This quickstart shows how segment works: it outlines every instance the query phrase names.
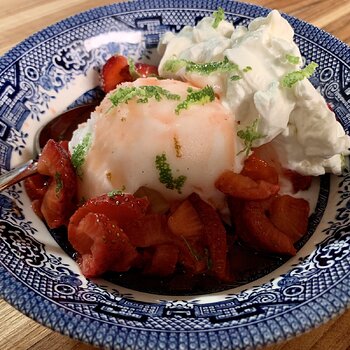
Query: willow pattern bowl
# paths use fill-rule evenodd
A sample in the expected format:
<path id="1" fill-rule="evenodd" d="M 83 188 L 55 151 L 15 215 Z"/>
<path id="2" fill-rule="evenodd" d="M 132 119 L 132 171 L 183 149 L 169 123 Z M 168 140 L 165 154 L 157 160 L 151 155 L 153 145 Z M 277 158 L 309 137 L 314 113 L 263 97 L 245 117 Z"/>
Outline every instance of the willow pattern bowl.
<path id="1" fill-rule="evenodd" d="M 49 232 L 46 226 L 34 215 L 22 184 L 17 185 L 0 194 L 0 295 L 20 311 L 42 324 L 66 335 L 104 348 L 163 349 L 245 349 L 274 343 L 297 335 L 321 324 L 346 309 L 350 303 L 350 200 L 349 195 L 350 175 L 339 176 L 323 176 L 315 194 L 318 203 L 310 219 L 308 234 L 300 245 L 296 256 L 288 260 L 276 259 L 239 284 L 210 292 L 181 295 L 168 295 L 109 279 L 88 280 L 81 274 L 78 266 L 66 250 L 65 243 L 56 232 Z M 225 8 L 226 18 L 237 24 L 246 25 L 255 17 L 268 15 L 268 9 L 232 1 L 189 0 L 178 2 L 166 0 L 145 0 L 117 4 L 92 10 L 67 19 L 38 33 L 21 43 L 0 59 L 0 165 L 2 173 L 31 156 L 34 131 L 58 113 L 71 106 L 85 103 L 99 96 L 99 69 L 109 56 L 117 52 L 150 62 L 157 60 L 155 51 L 160 35 L 167 31 L 178 31 L 185 25 L 193 25 L 201 18 L 209 15 L 219 7 Z M 331 105 L 344 128 L 349 132 L 350 116 L 350 48 L 330 35 L 306 23 L 285 15 L 295 30 L 295 39 L 304 57 L 320 64 L 312 82 Z"/>

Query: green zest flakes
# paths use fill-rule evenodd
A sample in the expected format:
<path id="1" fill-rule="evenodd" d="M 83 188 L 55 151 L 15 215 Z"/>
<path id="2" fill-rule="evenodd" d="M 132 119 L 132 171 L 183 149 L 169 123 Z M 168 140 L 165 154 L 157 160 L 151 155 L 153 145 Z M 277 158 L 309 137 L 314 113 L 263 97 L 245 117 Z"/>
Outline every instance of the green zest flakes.
<path id="1" fill-rule="evenodd" d="M 171 59 L 167 60 L 164 66 L 164 70 L 174 73 L 180 69 L 185 67 L 186 72 L 193 72 L 197 73 L 201 75 L 209 75 L 215 72 L 227 72 L 238 71 L 239 69 L 238 65 L 232 62 L 225 56 L 222 61 L 217 61 L 205 63 L 193 63 L 195 62 L 179 59 Z"/>
<path id="2" fill-rule="evenodd" d="M 187 248 L 192 256 L 194 257 L 196 261 L 198 261 L 202 260 L 199 254 L 197 254 L 197 253 L 188 241 L 182 234 L 181 237 L 184 241 L 186 246 L 187 246 Z"/>
<path id="3" fill-rule="evenodd" d="M 132 78 L 135 80 L 140 77 L 140 75 L 137 71 L 136 69 L 134 60 L 132 58 L 128 58 L 129 72 Z"/>
<path id="4" fill-rule="evenodd" d="M 149 99 L 153 97 L 156 101 L 160 101 L 164 98 L 171 100 L 179 100 L 181 99 L 180 95 L 171 93 L 171 92 L 158 86 L 145 86 L 135 87 L 130 86 L 126 87 L 122 87 L 116 90 L 109 98 L 113 105 L 113 106 L 117 106 L 123 103 L 128 103 L 132 98 L 137 98 L 136 103 L 148 103 Z M 195 90 L 191 88 L 188 88 L 188 94 L 185 100 L 178 104 L 175 110 L 176 114 L 179 114 L 180 110 L 188 108 L 191 104 L 204 104 L 213 101 L 215 98 L 213 87 L 207 86 L 200 90 Z"/>
<path id="5" fill-rule="evenodd" d="M 251 124 L 253 125 L 247 126 L 245 130 L 240 130 L 237 132 L 237 136 L 243 140 L 244 146 L 244 147 L 238 154 L 245 152 L 247 157 L 252 147 L 253 142 L 258 139 L 265 137 L 257 131 L 258 127 L 258 119 L 257 119 Z"/>
<path id="6" fill-rule="evenodd" d="M 215 96 L 213 88 L 211 86 L 207 86 L 202 89 L 198 90 L 194 90 L 193 88 L 187 88 L 188 94 L 185 100 L 177 105 L 177 106 L 174 113 L 179 114 L 181 110 L 186 109 L 188 109 L 190 105 L 195 104 L 200 104 L 202 105 L 206 103 L 211 102 L 215 100 Z"/>
<path id="7" fill-rule="evenodd" d="M 230 77 L 230 80 L 234 81 L 238 81 L 238 80 L 242 79 L 242 77 L 238 75 L 234 75 Z"/>
<path id="8" fill-rule="evenodd" d="M 122 87 L 116 90 L 109 98 L 113 105 L 113 106 L 117 106 L 123 103 L 128 103 L 132 98 L 137 98 L 136 103 L 147 103 L 150 98 L 155 98 L 157 102 L 165 98 L 171 100 L 179 100 L 180 96 L 158 86 L 144 86 L 136 87 L 128 86 L 126 87 Z"/>
<path id="9" fill-rule="evenodd" d="M 113 190 L 107 193 L 107 196 L 111 198 L 112 198 L 117 195 L 121 195 L 124 194 L 124 193 L 126 189 L 127 188 L 123 185 L 121 189 L 119 189 Z"/>
<path id="10" fill-rule="evenodd" d="M 164 184 L 166 188 L 173 190 L 177 190 L 178 193 L 181 194 L 181 190 L 187 178 L 187 177 L 182 175 L 176 178 L 173 177 L 172 171 L 166 157 L 165 153 L 164 153 L 160 155 L 157 155 L 155 161 L 156 169 L 158 170 L 159 174 L 159 181 L 163 184 Z"/>
<path id="11" fill-rule="evenodd" d="M 282 87 L 288 88 L 292 88 L 296 83 L 304 79 L 304 78 L 308 78 L 313 74 L 315 70 L 318 66 L 319 65 L 314 62 L 312 62 L 309 64 L 304 68 L 300 70 L 292 72 L 287 74 L 281 79 L 281 83 Z"/>
<path id="12" fill-rule="evenodd" d="M 295 65 L 300 63 L 300 58 L 297 56 L 292 55 L 290 54 L 286 54 L 285 59 L 286 57 L 286 59 L 290 64 L 294 64 Z"/>
<path id="13" fill-rule="evenodd" d="M 82 176 L 82 167 L 85 161 L 86 156 L 89 149 L 91 145 L 92 134 L 91 133 L 87 133 L 80 144 L 76 145 L 73 149 L 73 153 L 71 159 L 72 164 L 75 169 L 77 175 L 81 178 Z"/>
<path id="14" fill-rule="evenodd" d="M 241 79 L 242 79 L 243 75 L 243 73 L 247 73 L 251 71 L 252 71 L 252 67 L 250 66 L 246 66 L 246 67 L 241 70 L 243 71 L 238 71 L 238 74 L 236 74 L 230 77 L 230 80 L 233 81 L 237 81 Z"/>
<path id="15" fill-rule="evenodd" d="M 58 196 L 61 191 L 63 188 L 63 184 L 61 176 L 61 173 L 60 172 L 56 172 L 54 177 L 55 179 L 56 186 L 55 188 L 55 192 L 57 196 Z"/>
<path id="16" fill-rule="evenodd" d="M 224 10 L 220 7 L 219 6 L 218 10 L 213 13 L 213 16 L 214 20 L 212 26 L 215 30 L 219 26 L 220 22 L 224 20 L 225 16 Z"/>
<path id="17" fill-rule="evenodd" d="M 230 77 L 230 81 L 237 81 L 241 79 L 244 73 L 248 73 L 252 70 L 252 66 L 247 66 L 241 70 L 237 64 L 232 62 L 225 56 L 222 61 L 217 61 L 205 63 L 197 63 L 181 59 L 175 59 L 177 58 L 167 60 L 164 65 L 164 70 L 173 73 L 177 73 L 180 69 L 185 68 L 185 71 L 190 73 L 193 72 L 202 75 L 209 75 L 213 73 L 231 73 L 235 72 L 235 74 Z"/>
<path id="18" fill-rule="evenodd" d="M 181 69 L 181 68 L 186 67 L 188 61 L 182 59 L 178 59 L 174 58 L 172 59 L 168 59 L 164 64 L 164 68 L 163 68 L 165 71 L 175 73 Z"/>

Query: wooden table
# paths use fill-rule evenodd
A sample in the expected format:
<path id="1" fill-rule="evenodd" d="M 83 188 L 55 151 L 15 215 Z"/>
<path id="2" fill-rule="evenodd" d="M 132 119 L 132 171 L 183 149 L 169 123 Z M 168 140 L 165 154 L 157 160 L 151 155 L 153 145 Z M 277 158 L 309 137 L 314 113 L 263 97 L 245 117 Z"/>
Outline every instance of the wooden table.
<path id="1" fill-rule="evenodd" d="M 0 0 L 0 55 L 4 53 L 19 42 L 31 34 L 49 25 L 66 17 L 88 9 L 94 7 L 110 4 L 119 1 L 107 0 Z M 47 350 L 82 350 L 95 349 L 90 346 L 68 338 L 52 331 L 36 323 L 20 313 L 4 301 L 0 299 L 0 350 L 24 350 L 28 349 Z M 326 30 L 350 45 L 350 0 L 250 0 L 251 3 L 277 9 L 305 20 Z M 306 350 L 310 349 L 319 350 L 329 349 L 336 350 L 350 349 L 350 310 L 339 317 L 308 333 L 284 343 L 270 347 L 269 350 Z"/>

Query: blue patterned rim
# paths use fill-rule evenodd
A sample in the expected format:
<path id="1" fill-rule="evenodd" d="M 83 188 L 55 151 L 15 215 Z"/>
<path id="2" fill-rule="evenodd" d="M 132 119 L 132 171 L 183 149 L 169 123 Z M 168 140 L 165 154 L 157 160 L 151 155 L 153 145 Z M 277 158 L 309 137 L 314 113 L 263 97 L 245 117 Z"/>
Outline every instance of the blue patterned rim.
<path id="1" fill-rule="evenodd" d="M 350 174 L 340 178 L 330 177 L 330 192 L 322 186 L 319 196 L 319 210 L 315 220 L 316 231 L 300 250 L 298 255 L 270 274 L 243 286 L 207 295 L 185 296 L 171 296 L 142 293 L 113 284 L 105 280 L 89 281 L 82 277 L 73 261 L 61 251 L 42 223 L 37 220 L 28 206 L 28 200 L 19 184 L 0 195 L 0 294 L 10 303 L 22 312 L 42 324 L 66 335 L 104 348 L 162 349 L 166 348 L 197 349 L 242 349 L 261 346 L 283 340 L 315 327 L 342 311 L 350 305 L 350 217 L 349 192 Z M 0 59 L 0 167 L 3 172 L 26 157 L 34 130 L 52 115 L 48 112 L 65 102 L 64 108 L 73 103 L 83 103 L 96 95 L 95 83 L 77 87 L 73 83 L 89 81 L 107 57 L 117 51 L 135 56 L 150 57 L 161 33 L 170 30 L 177 31 L 185 24 L 193 25 L 201 18 L 210 14 L 220 6 L 224 8 L 228 19 L 235 24 L 245 25 L 253 18 L 266 15 L 270 10 L 232 1 L 172 1 L 148 0 L 116 4 L 91 10 L 58 23 L 36 34 L 17 46 Z M 304 57 L 318 63 L 320 67 L 312 81 L 332 106 L 344 128 L 348 131 L 350 120 L 350 50 L 348 46 L 326 33 L 304 22 L 285 16 L 295 29 L 297 42 Z M 140 32 L 142 36 L 141 44 L 134 42 L 107 42 L 95 47 L 89 39 L 109 31 Z"/>

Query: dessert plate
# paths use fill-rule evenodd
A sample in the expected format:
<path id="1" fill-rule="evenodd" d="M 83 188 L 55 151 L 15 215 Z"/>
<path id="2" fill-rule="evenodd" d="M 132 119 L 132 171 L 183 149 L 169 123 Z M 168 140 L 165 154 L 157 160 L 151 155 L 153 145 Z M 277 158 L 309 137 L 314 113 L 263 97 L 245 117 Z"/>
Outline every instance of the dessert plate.
<path id="1" fill-rule="evenodd" d="M 284 340 L 318 326 L 346 309 L 350 304 L 350 175 L 340 176 L 322 176 L 314 194 L 317 203 L 310 219 L 308 234 L 300 244 L 297 256 L 288 260 L 274 259 L 233 285 L 195 291 L 191 293 L 170 293 L 155 289 L 142 282 L 137 284 L 121 279 L 88 280 L 83 277 L 65 242 L 64 232 L 49 232 L 46 226 L 34 215 L 22 184 L 17 185 L 0 194 L 0 293 L 3 298 L 23 313 L 44 325 L 71 337 L 105 348 L 162 349 L 166 348 L 197 349 L 242 349 L 262 346 Z M 99 69 L 108 58 L 116 52 L 152 63 L 159 61 L 155 50 L 160 36 L 167 31 L 178 31 L 185 25 L 195 25 L 197 21 L 221 7 L 225 10 L 226 18 L 236 25 L 246 25 L 255 17 L 268 15 L 268 9 L 232 1 L 194 1 L 145 0 L 117 4 L 88 11 L 62 21 L 30 37 L 0 58 L 0 165 L 2 173 L 31 157 L 34 132 L 43 124 L 68 107 L 88 102 L 101 96 L 99 86 Z M 304 57 L 319 63 L 319 68 L 311 80 L 332 107 L 344 128 L 348 131 L 350 126 L 350 48 L 332 36 L 306 23 L 285 15 L 295 30 L 295 39 Z"/>

